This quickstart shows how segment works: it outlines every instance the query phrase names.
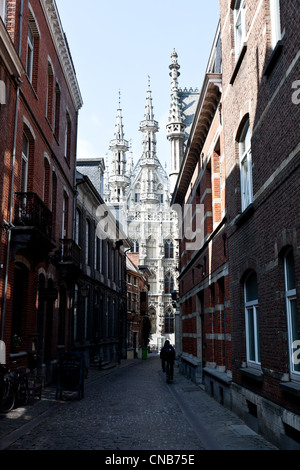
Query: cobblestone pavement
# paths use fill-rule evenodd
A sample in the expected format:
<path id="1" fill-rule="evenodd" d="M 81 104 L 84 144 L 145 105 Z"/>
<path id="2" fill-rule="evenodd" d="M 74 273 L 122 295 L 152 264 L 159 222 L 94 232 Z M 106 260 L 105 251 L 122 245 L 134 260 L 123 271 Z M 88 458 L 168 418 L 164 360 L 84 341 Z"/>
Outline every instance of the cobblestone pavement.
<path id="1" fill-rule="evenodd" d="M 150 354 L 147 361 L 122 361 L 122 365 L 108 371 L 90 370 L 88 378 L 85 382 L 85 395 L 82 401 L 63 393 L 63 400 L 55 400 L 55 388 L 46 388 L 42 400 L 25 408 L 17 409 L 5 416 L 0 416 L 0 450 L 90 450 L 125 451 L 136 450 L 155 451 L 244 450 L 273 450 L 277 449 L 246 426 L 241 420 L 210 397 L 201 389 L 175 370 L 174 382 L 170 385 L 166 384 L 165 377 L 161 371 L 159 358 Z"/>

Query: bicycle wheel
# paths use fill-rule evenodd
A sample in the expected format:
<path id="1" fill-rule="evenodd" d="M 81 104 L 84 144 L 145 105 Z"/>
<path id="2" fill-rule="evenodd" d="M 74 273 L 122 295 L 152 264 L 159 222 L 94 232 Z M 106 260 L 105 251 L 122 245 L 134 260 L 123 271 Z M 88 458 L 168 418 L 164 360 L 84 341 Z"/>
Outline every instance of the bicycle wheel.
<path id="1" fill-rule="evenodd" d="M 10 412 L 14 407 L 15 403 L 15 394 L 12 388 L 11 383 L 7 380 L 8 381 L 4 381 L 3 388 L 3 393 L 0 402 L 0 413 L 3 414 Z"/>
<path id="2" fill-rule="evenodd" d="M 22 406 L 26 406 L 28 402 L 29 398 L 28 382 L 26 378 L 22 378 L 19 383 L 18 385 L 18 389 L 17 400 L 19 405 Z"/>

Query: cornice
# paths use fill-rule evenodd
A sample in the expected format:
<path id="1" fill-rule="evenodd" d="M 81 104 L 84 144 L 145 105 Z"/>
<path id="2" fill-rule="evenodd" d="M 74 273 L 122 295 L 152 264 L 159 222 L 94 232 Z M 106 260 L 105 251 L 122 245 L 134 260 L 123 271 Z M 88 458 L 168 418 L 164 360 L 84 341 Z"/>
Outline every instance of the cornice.
<path id="1" fill-rule="evenodd" d="M 83 106 L 83 102 L 77 79 L 75 70 L 69 48 L 59 15 L 59 14 L 55 0 L 40 0 L 52 37 L 62 68 L 75 107 L 77 111 Z"/>
<path id="2" fill-rule="evenodd" d="M 1 18 L 0 19 L 0 48 L 1 56 L 10 74 L 16 78 L 19 78 L 24 73 L 24 69 L 22 64 L 15 49 L 11 39 Z"/>

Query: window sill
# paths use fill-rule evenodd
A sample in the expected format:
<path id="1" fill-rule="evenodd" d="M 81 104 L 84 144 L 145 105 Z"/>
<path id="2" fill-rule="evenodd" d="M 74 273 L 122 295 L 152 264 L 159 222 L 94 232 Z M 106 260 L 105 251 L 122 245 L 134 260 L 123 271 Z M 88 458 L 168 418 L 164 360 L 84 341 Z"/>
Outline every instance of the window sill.
<path id="1" fill-rule="evenodd" d="M 300 383 L 292 382 L 282 382 L 278 385 L 280 385 L 281 390 L 295 396 L 300 397 Z"/>
<path id="2" fill-rule="evenodd" d="M 268 77 L 269 77 L 277 62 L 282 52 L 283 48 L 283 41 L 281 40 L 279 41 L 278 41 L 268 61 L 265 66 L 263 74 Z"/>
<path id="3" fill-rule="evenodd" d="M 254 210 L 254 205 L 252 202 L 238 217 L 235 222 L 235 224 L 239 227 L 245 223 L 253 214 L 255 209 Z"/>
<path id="4" fill-rule="evenodd" d="M 32 89 L 32 93 L 33 92 L 36 99 L 37 100 L 38 100 L 38 96 L 32 83 L 32 82 L 27 74 L 25 74 L 26 77 L 31 89 Z"/>
<path id="5" fill-rule="evenodd" d="M 232 383 L 232 378 L 228 376 L 226 372 L 219 372 L 214 369 L 210 369 L 209 367 L 206 367 L 203 369 L 205 373 L 218 379 L 222 382 L 229 385 Z"/>
<path id="6" fill-rule="evenodd" d="M 247 43 L 244 43 L 237 61 L 233 72 L 230 80 L 230 84 L 233 85 L 242 63 L 247 50 Z"/>
<path id="7" fill-rule="evenodd" d="M 246 367 L 244 368 L 240 368 L 240 371 L 242 375 L 253 380 L 257 382 L 262 382 L 263 380 L 263 372 L 259 369 L 258 369 Z"/>

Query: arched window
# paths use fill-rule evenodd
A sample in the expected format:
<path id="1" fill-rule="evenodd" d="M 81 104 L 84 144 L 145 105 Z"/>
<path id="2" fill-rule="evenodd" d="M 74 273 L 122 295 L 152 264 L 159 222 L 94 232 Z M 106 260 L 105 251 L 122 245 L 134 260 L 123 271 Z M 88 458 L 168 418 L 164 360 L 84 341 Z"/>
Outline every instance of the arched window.
<path id="1" fill-rule="evenodd" d="M 285 295 L 287 316 L 288 332 L 289 345 L 290 355 L 290 367 L 292 373 L 300 374 L 300 364 L 299 357 L 294 357 L 294 350 L 299 349 L 300 345 L 299 340 L 300 340 L 298 320 L 296 288 L 295 268 L 293 251 L 291 248 L 286 254 L 284 258 L 284 266 L 285 288 Z"/>
<path id="2" fill-rule="evenodd" d="M 65 144 L 64 151 L 65 157 L 68 162 L 70 162 L 71 156 L 71 121 L 69 113 L 67 111 L 66 115 L 65 128 Z"/>
<path id="3" fill-rule="evenodd" d="M 173 334 L 174 332 L 174 313 L 172 309 L 173 308 L 169 308 L 166 313 L 165 318 L 165 334 Z"/>
<path id="4" fill-rule="evenodd" d="M 165 241 L 165 258 L 168 259 L 173 259 L 174 257 L 174 246 L 172 240 L 171 241 L 170 239 Z"/>
<path id="5" fill-rule="evenodd" d="M 131 240 L 131 252 L 134 253 L 139 253 L 139 242 L 136 240 Z"/>
<path id="6" fill-rule="evenodd" d="M 52 66 L 49 60 L 48 65 L 48 73 L 47 86 L 46 115 L 47 119 L 51 126 L 53 125 L 53 111 L 54 91 L 54 74 Z"/>
<path id="7" fill-rule="evenodd" d="M 244 284 L 245 313 L 246 331 L 246 339 L 247 361 L 248 365 L 260 365 L 260 340 L 259 333 L 258 310 L 258 291 L 257 276 L 255 272 L 251 272 L 247 277 Z"/>
<path id="8" fill-rule="evenodd" d="M 54 132 L 56 139 L 59 139 L 60 120 L 60 116 L 61 96 L 61 92 L 59 84 L 56 81 L 55 90 L 55 108 L 54 113 L 55 111 L 54 120 Z"/>
<path id="9" fill-rule="evenodd" d="M 47 206 L 49 205 L 50 201 L 50 163 L 48 159 L 47 155 L 45 155 L 44 160 L 44 169 L 43 188 L 43 200 Z"/>
<path id="10" fill-rule="evenodd" d="M 165 278 L 165 294 L 171 294 L 171 290 L 172 292 L 174 289 L 174 279 L 170 272 L 168 273 Z"/>
<path id="11" fill-rule="evenodd" d="M 252 166 L 251 145 L 251 141 L 250 124 L 248 118 L 243 127 L 238 140 L 239 144 L 240 175 L 241 191 L 241 196 L 242 212 L 253 202 L 252 172 Z"/>

